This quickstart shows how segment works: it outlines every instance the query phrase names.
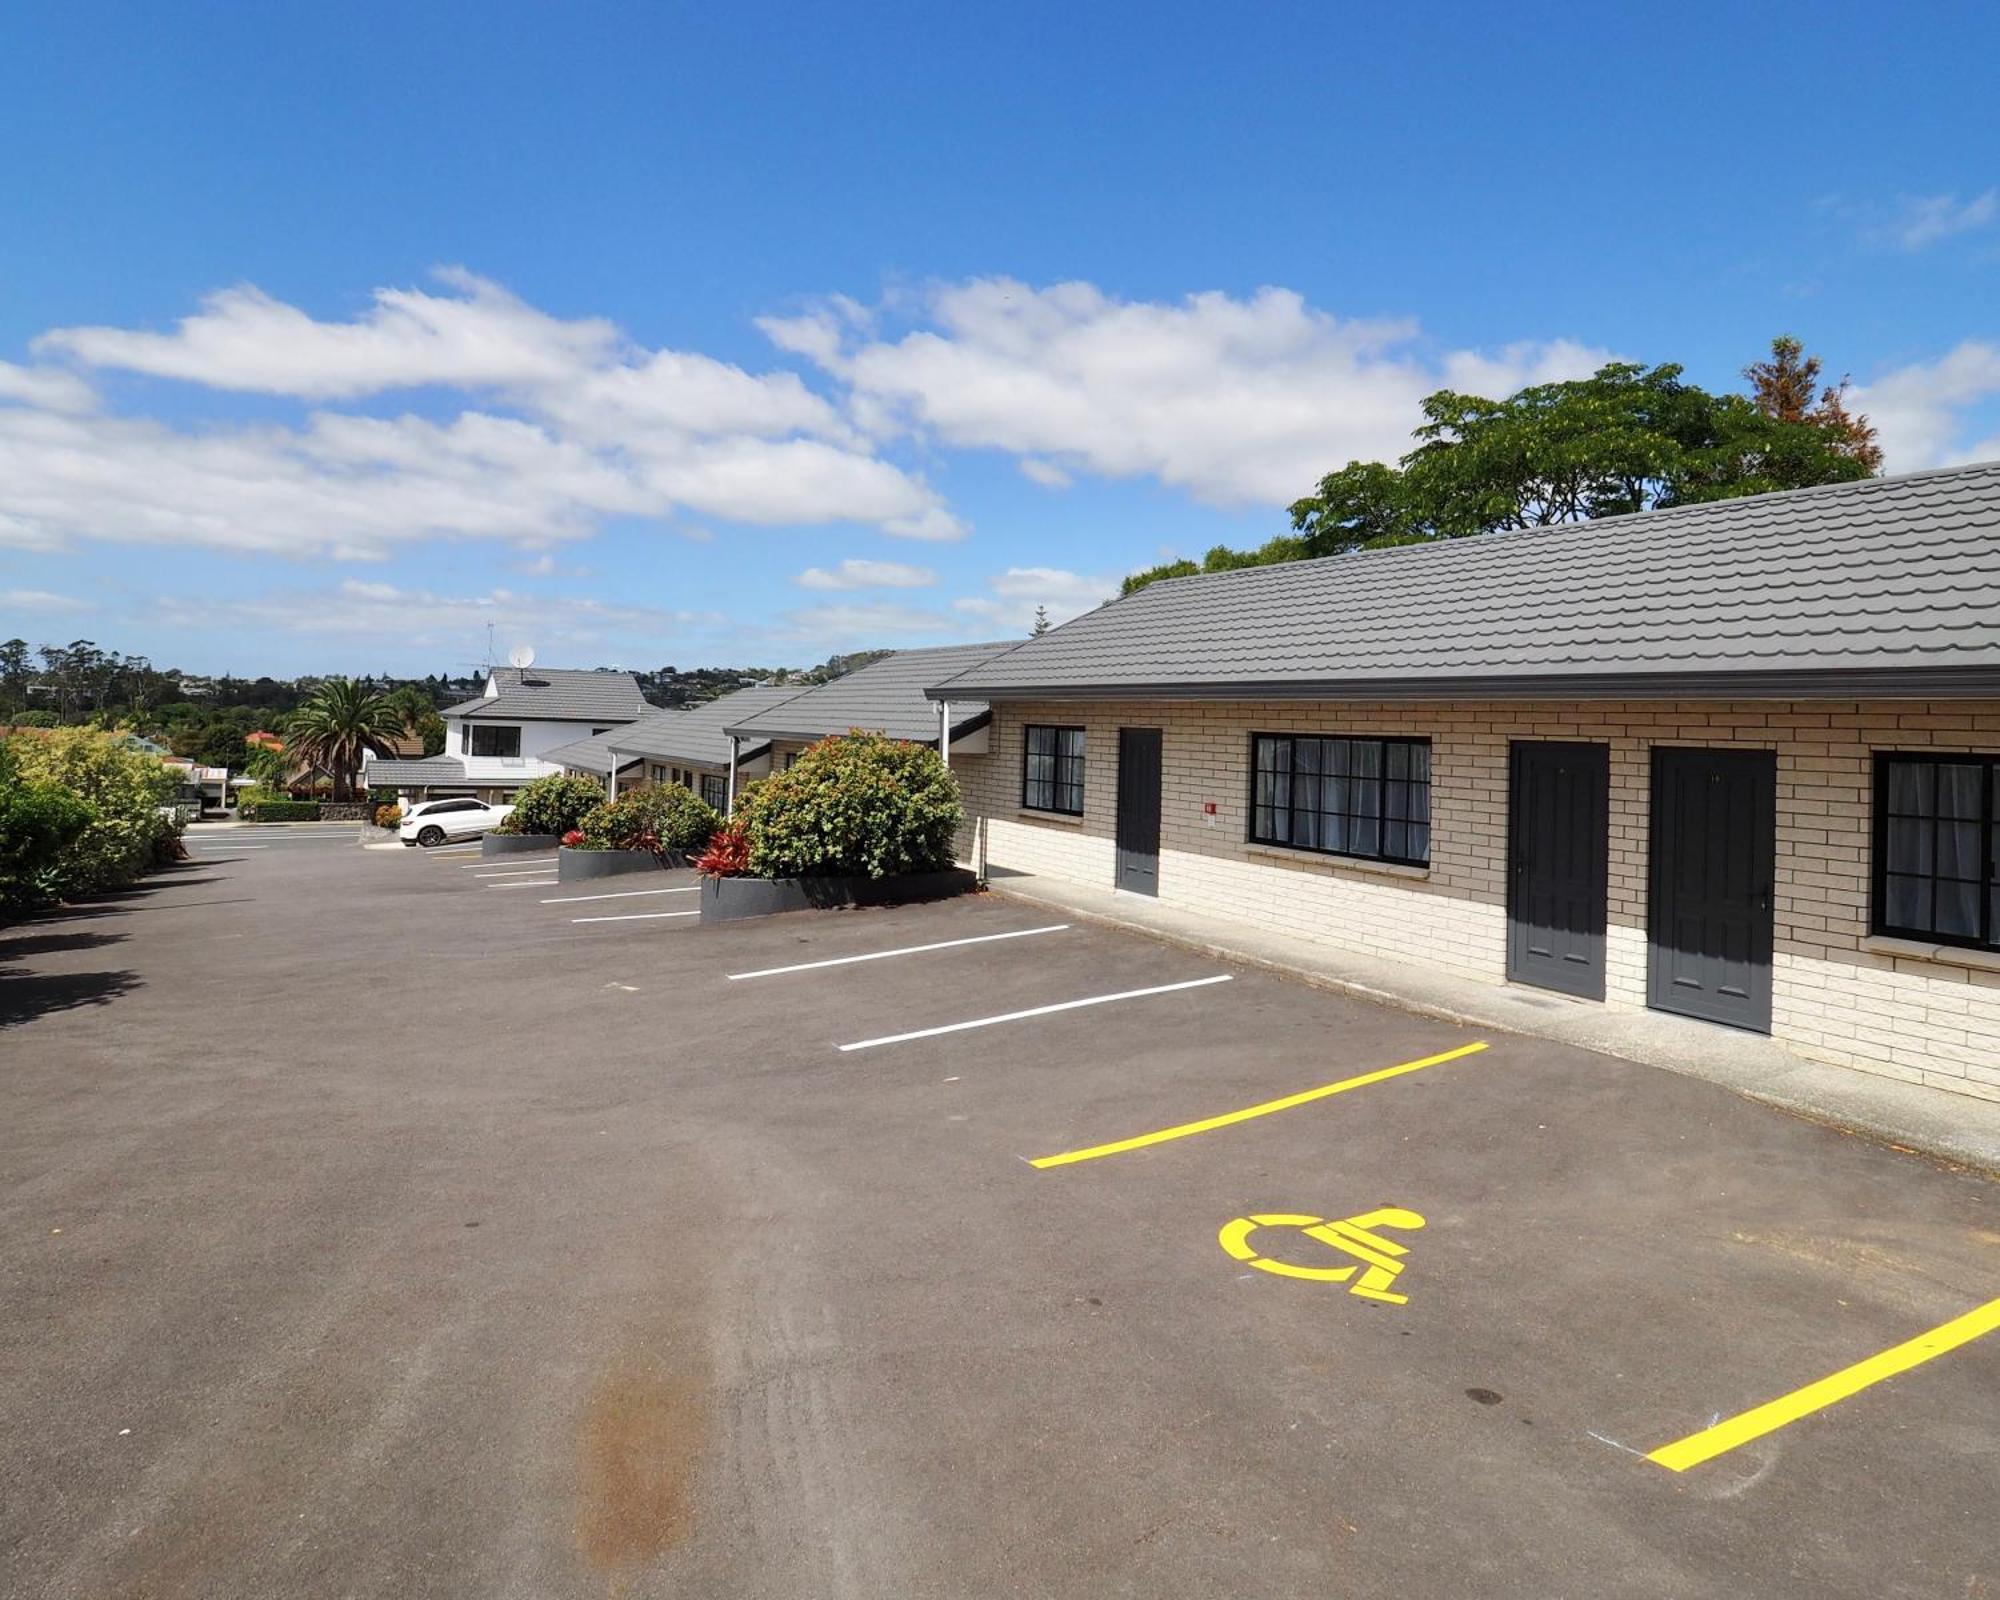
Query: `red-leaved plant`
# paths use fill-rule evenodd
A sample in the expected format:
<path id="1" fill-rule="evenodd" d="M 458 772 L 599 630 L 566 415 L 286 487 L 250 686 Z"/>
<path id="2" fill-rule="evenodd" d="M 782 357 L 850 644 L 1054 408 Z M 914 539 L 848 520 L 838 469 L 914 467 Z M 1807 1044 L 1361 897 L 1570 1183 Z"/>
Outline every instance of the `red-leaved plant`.
<path id="1" fill-rule="evenodd" d="M 749 868 L 749 841 L 740 826 L 729 824 L 716 831 L 706 848 L 694 863 L 697 871 L 707 876 L 719 878 L 747 875 Z"/>
<path id="2" fill-rule="evenodd" d="M 579 829 L 571 829 L 561 836 L 561 845 L 571 848 L 576 848 L 584 843 L 584 833 Z"/>

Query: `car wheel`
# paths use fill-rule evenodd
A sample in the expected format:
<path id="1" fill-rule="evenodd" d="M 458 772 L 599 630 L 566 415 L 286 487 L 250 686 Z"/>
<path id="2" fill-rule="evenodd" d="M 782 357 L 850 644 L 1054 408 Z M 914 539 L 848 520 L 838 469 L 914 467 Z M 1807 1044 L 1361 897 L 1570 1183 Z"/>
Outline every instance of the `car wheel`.
<path id="1" fill-rule="evenodd" d="M 417 843 L 426 848 L 431 848 L 443 843 L 445 836 L 444 832 L 440 827 L 434 826 L 429 826 L 420 830 L 417 836 Z"/>

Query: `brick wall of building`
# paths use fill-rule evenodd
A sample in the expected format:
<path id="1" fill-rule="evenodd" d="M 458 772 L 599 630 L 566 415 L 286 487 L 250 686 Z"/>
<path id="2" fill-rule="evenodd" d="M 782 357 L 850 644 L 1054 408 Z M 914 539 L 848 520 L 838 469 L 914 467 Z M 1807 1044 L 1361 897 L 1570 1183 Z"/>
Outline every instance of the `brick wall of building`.
<path id="1" fill-rule="evenodd" d="M 1872 755 L 1879 750 L 2000 751 L 2000 703 L 1637 703 L 1350 705 L 1279 701 L 996 705 L 991 756 L 960 768 L 968 809 L 968 859 L 989 872 L 1026 871 L 1108 888 L 1112 884 L 1118 726 L 1156 726 L 1163 730 L 1162 902 L 1249 921 L 1313 942 L 1438 966 L 1494 983 L 1504 979 L 1508 741 L 1514 738 L 1592 740 L 1610 745 L 1611 800 L 1606 1003 L 1629 1008 L 1645 1005 L 1649 750 L 1656 745 L 1764 747 L 1778 755 L 1773 1035 L 1805 1056 L 2000 1100 L 2000 960 L 1960 952 L 1943 961 L 1867 949 Z M 1246 842 L 1251 732 L 1418 735 L 1433 741 L 1432 865 L 1422 872 L 1254 846 Z M 1077 822 L 1021 809 L 1022 729 L 1030 721 L 1086 728 L 1085 815 Z"/>

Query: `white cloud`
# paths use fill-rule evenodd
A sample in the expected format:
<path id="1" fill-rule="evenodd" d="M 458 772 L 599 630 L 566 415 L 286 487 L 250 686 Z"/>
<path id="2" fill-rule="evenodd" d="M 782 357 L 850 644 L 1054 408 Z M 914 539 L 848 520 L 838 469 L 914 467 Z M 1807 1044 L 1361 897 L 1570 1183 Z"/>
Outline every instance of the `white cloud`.
<path id="1" fill-rule="evenodd" d="M 1991 188 L 1962 202 L 1956 194 L 1904 197 L 1895 216 L 1883 231 L 1890 240 L 1908 250 L 1921 250 L 1954 237 L 1988 228 L 2000 220 L 2000 188 Z"/>
<path id="2" fill-rule="evenodd" d="M 1002 450 L 1023 457 L 1022 470 L 1047 485 L 1084 470 L 1112 478 L 1150 476 L 1211 503 L 1283 505 L 1308 490 L 1321 474 L 1351 458 L 1392 459 L 1408 451 L 1423 396 L 1449 382 L 1503 394 L 1527 382 L 1587 373 L 1608 356 L 1567 341 L 1513 344 L 1495 352 L 1423 353 L 1414 322 L 1344 320 L 1310 306 L 1296 292 L 1270 287 L 1242 299 L 1210 291 L 1174 303 L 1121 301 L 1084 282 L 1037 288 L 1003 277 L 938 287 L 917 303 L 922 324 L 896 338 L 882 338 L 846 303 L 759 323 L 780 347 L 811 359 L 849 388 L 848 411 L 858 425 L 883 437 L 907 430 L 956 446 Z"/>
<path id="3" fill-rule="evenodd" d="M 2000 457 L 2000 439 L 1976 440 L 1967 436 L 1979 425 L 1972 411 L 2000 395 L 2000 345 L 1968 339 L 1935 361 L 1914 363 L 1886 373 L 1850 393 L 1850 408 L 1867 414 L 1876 427 L 1889 471 L 1904 471 Z"/>
<path id="4" fill-rule="evenodd" d="M 294 635 L 438 649 L 483 644 L 489 622 L 502 637 L 533 640 L 547 660 L 563 649 L 598 650 L 615 643 L 666 654 L 688 630 L 722 626 L 726 619 L 713 615 L 580 599 L 538 597 L 494 588 L 483 594 L 454 595 L 378 582 L 348 580 L 332 587 L 275 591 L 253 598 L 230 600 L 167 598 L 158 602 L 156 614 L 169 625 L 191 628 L 267 628 Z"/>
<path id="5" fill-rule="evenodd" d="M 419 290 L 378 288 L 369 311 L 351 322 L 323 322 L 246 284 L 206 296 L 201 312 L 180 320 L 171 334 L 92 326 L 51 330 L 33 342 L 37 354 L 66 354 L 88 366 L 120 369 L 201 384 L 205 387 L 327 400 L 353 398 L 406 387 L 513 388 L 562 383 L 615 359 L 621 342 L 614 326 L 598 318 L 567 322 L 545 315 L 482 278 L 451 268 L 437 274 L 456 294 L 435 295 Z"/>
<path id="6" fill-rule="evenodd" d="M 87 412 L 96 405 L 96 395 L 90 384 L 74 373 L 58 368 L 42 366 L 28 367 L 0 361 L 0 402 L 15 402 L 55 412 Z"/>
<path id="7" fill-rule="evenodd" d="M 809 568 L 799 574 L 795 581 L 800 587 L 830 591 L 844 591 L 871 588 L 920 588 L 933 585 L 938 581 L 937 574 L 930 569 L 894 562 L 860 559 L 846 559 L 833 569 Z"/>
<path id="8" fill-rule="evenodd" d="M 893 635 L 936 635 L 958 631 L 958 623 L 946 612 L 889 602 L 853 602 L 807 607 L 785 614 L 795 637 L 831 642 L 838 647 L 859 648 Z"/>
<path id="9" fill-rule="evenodd" d="M 1043 567 L 1015 567 L 987 581 L 991 595 L 956 599 L 954 608 L 967 617 L 977 618 L 1004 629 L 1024 632 L 1033 626 L 1038 608 L 1045 608 L 1051 625 L 1058 625 L 1118 595 L 1121 581 L 1118 577 L 1080 574 L 1066 570 Z"/>
<path id="10" fill-rule="evenodd" d="M 510 569 L 525 576 L 578 578 L 592 576 L 595 570 L 588 566 L 560 563 L 552 553 L 545 552 L 537 556 L 510 563 Z"/>
<path id="11" fill-rule="evenodd" d="M 0 542 L 49 548 L 86 537 L 311 556 L 381 557 L 400 544 L 442 538 L 507 539 L 535 548 L 592 533 L 605 518 L 665 519 L 677 512 L 760 525 L 854 521 L 911 539 L 955 539 L 966 530 L 931 488 L 875 451 L 834 404 L 787 371 L 758 375 L 698 353 L 636 348 L 604 319 L 558 320 L 470 273 L 443 272 L 444 292 L 380 289 L 360 317 L 328 323 L 248 286 L 217 293 L 168 333 L 97 327 L 55 329 L 33 342 L 39 357 L 324 405 L 416 388 L 443 391 L 445 415 L 367 415 L 321 408 L 297 422 L 177 427 L 147 417 L 91 415 L 92 387 L 73 371 L 1 364 L 0 413 Z"/>
<path id="12" fill-rule="evenodd" d="M 0 589 L 0 613 L 13 612 L 64 613 L 91 610 L 90 602 L 45 590 L 24 588 Z"/>

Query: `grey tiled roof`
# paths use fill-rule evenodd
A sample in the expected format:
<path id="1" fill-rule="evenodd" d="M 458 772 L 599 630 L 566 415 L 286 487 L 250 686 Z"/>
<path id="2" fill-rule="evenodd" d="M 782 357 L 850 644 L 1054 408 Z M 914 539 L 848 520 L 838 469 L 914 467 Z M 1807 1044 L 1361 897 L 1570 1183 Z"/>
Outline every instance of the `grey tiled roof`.
<path id="1" fill-rule="evenodd" d="M 366 762 L 362 777 L 370 787 L 422 787 L 443 784 L 468 784 L 464 764 L 455 757 L 438 756 L 418 759 L 376 759 Z M 481 779 L 483 785 L 494 781 Z"/>
<path id="2" fill-rule="evenodd" d="M 938 712 L 925 698 L 926 688 L 992 659 L 1010 648 L 1009 642 L 901 651 L 751 717 L 731 722 L 727 731 L 768 739 L 814 739 L 860 727 L 910 741 L 934 741 L 938 735 Z M 951 717 L 954 734 L 964 732 L 984 718 L 989 710 L 982 697 L 951 695 Z"/>
<path id="3" fill-rule="evenodd" d="M 604 733 L 542 751 L 537 755 L 537 760 L 596 774 L 608 771 L 611 748 L 617 734 L 638 728 L 653 717 L 678 715 L 674 712 L 654 711 L 641 718 Z M 621 750 L 619 756 L 620 770 L 624 769 L 640 758 Z"/>
<path id="4" fill-rule="evenodd" d="M 498 692 L 494 697 L 479 696 L 446 708 L 442 715 L 477 718 L 568 720 L 601 723 L 628 723 L 651 709 L 632 674 L 605 670 L 496 668 L 491 675 Z"/>
<path id="5" fill-rule="evenodd" d="M 1421 696 L 1547 693 L 1685 695 L 1694 691 L 1969 693 L 2000 691 L 2000 462 L 1544 528 L 1158 582 L 955 676 L 933 679 L 932 697 L 1231 695 Z"/>
<path id="6" fill-rule="evenodd" d="M 730 759 L 730 745 L 724 729 L 737 722 L 798 698 L 804 691 L 797 686 L 751 686 L 692 707 L 654 714 L 605 739 L 623 753 L 628 749 L 655 761 L 679 761 L 695 766 L 726 768 Z M 741 753 L 746 760 L 752 757 L 761 746 L 746 746 Z"/>

